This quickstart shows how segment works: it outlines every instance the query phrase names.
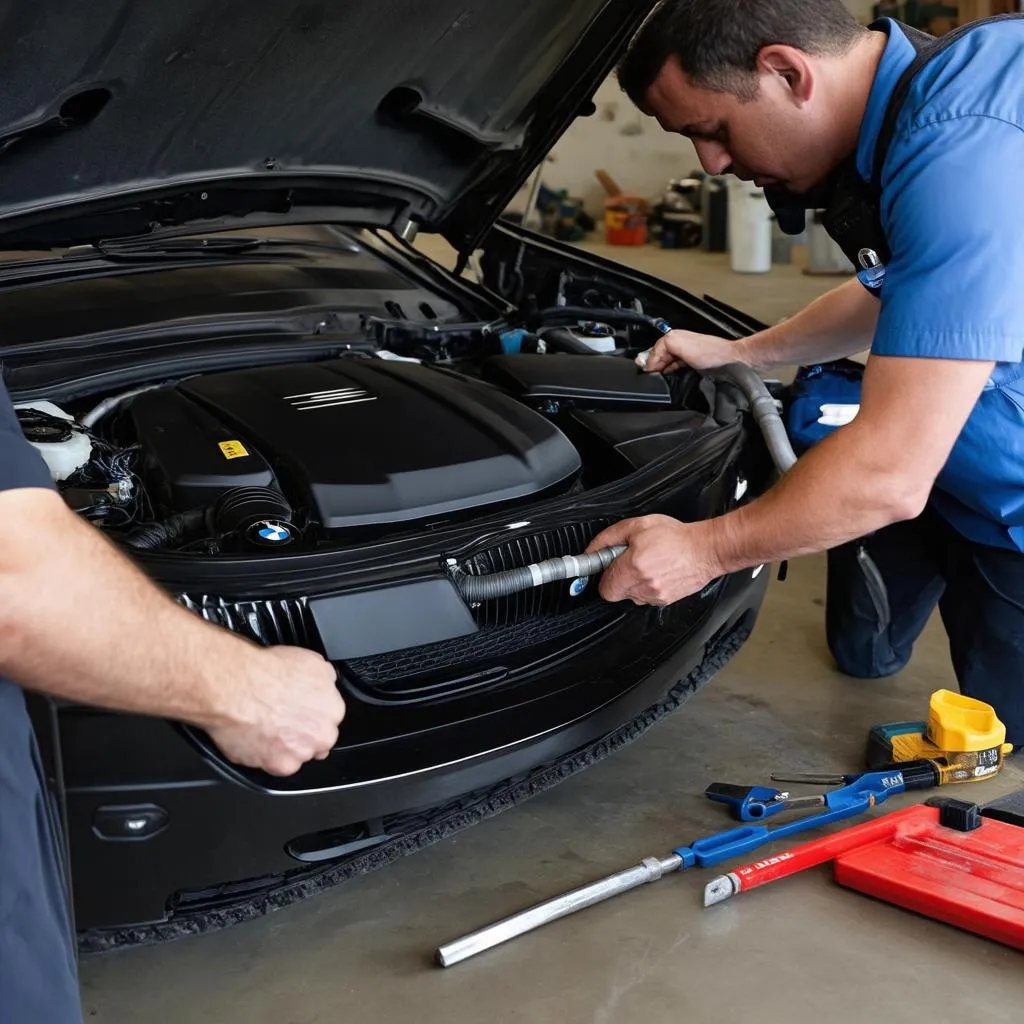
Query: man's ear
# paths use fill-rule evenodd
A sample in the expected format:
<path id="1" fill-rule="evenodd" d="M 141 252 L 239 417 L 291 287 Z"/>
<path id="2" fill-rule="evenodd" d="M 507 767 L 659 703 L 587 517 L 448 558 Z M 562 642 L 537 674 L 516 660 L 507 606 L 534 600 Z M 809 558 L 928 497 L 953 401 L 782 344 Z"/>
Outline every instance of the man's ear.
<path id="1" fill-rule="evenodd" d="M 815 82 L 814 68 L 807 54 L 794 47 L 777 44 L 762 47 L 757 56 L 757 72 L 776 76 L 782 81 L 796 103 L 801 105 L 809 101 L 813 93 Z"/>

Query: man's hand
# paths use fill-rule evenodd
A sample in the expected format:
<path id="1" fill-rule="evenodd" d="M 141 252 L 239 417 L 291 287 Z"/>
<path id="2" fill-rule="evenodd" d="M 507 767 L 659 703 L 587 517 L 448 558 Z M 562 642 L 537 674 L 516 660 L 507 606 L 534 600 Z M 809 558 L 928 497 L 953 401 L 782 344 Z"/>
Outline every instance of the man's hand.
<path id="1" fill-rule="evenodd" d="M 223 723 L 208 729 L 210 736 L 230 761 L 244 766 L 263 770 L 272 775 L 285 776 L 293 774 L 309 760 L 326 758 L 337 741 L 340 724 L 345 715 L 345 705 L 337 687 L 337 674 L 331 664 L 314 652 L 296 647 L 255 648 L 242 667 L 244 674 L 235 687 L 225 686 L 225 693 L 231 693 L 231 706 L 221 710 Z"/>
<path id="2" fill-rule="evenodd" d="M 615 602 L 628 599 L 639 605 L 667 605 L 698 592 L 723 573 L 710 556 L 712 546 L 708 542 L 708 528 L 706 523 L 687 524 L 663 515 L 651 515 L 619 522 L 601 533 L 589 544 L 588 552 L 615 545 L 627 544 L 628 548 L 602 575 L 598 591 L 605 600 Z"/>
<path id="3" fill-rule="evenodd" d="M 648 372 L 669 373 L 687 366 L 702 371 L 714 369 L 733 362 L 749 362 L 743 341 L 726 340 L 718 337 L 680 330 L 674 330 L 660 338 L 647 354 L 645 363 L 639 362 Z"/>

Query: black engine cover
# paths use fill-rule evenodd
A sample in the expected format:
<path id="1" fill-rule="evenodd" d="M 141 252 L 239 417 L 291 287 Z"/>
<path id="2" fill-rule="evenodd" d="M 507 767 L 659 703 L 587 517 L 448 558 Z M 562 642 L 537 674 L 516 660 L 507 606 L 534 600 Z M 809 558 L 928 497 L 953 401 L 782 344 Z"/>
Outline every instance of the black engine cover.
<path id="1" fill-rule="evenodd" d="M 136 434 L 142 443 L 148 483 L 158 501 L 176 511 L 182 512 L 210 505 L 225 491 L 233 487 L 272 486 L 273 475 L 265 459 L 230 426 L 183 396 L 179 390 L 170 388 L 146 392 L 131 403 L 131 412 Z"/>
<path id="2" fill-rule="evenodd" d="M 194 429 L 176 439 L 173 430 L 161 432 L 161 439 L 174 445 L 175 493 L 187 483 L 190 494 L 224 488 L 224 469 L 241 476 L 249 459 L 261 480 L 270 472 L 294 505 L 307 504 L 324 528 L 336 529 L 412 521 L 532 496 L 570 483 L 581 468 L 580 457 L 568 439 L 546 419 L 497 390 L 462 376 L 416 364 L 372 359 L 345 359 L 229 372 L 194 378 L 172 390 L 143 394 L 133 401 L 134 414 L 144 448 L 157 439 L 154 422 L 168 415 L 167 405 L 180 404 L 178 421 L 208 422 L 209 438 Z M 228 458 L 218 442 L 236 440 L 247 454 Z M 155 417 L 147 407 L 159 403 L 163 406 Z M 181 410 L 205 410 L 206 417 Z M 211 454 L 218 473 L 209 472 Z"/>

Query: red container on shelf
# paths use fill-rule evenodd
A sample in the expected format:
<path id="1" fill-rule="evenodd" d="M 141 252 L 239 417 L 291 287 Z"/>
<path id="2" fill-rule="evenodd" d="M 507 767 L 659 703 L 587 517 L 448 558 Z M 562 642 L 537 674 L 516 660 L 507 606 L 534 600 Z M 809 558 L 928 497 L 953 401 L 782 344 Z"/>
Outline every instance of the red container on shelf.
<path id="1" fill-rule="evenodd" d="M 640 196 L 618 195 L 606 199 L 604 205 L 605 234 L 607 243 L 617 245 L 645 245 L 648 237 L 646 203 Z"/>

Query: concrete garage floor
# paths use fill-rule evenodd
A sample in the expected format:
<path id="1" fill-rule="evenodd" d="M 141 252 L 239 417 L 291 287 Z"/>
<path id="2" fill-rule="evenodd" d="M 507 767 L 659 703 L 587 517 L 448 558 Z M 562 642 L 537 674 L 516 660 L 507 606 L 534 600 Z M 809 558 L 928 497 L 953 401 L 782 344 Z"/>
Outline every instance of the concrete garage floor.
<path id="1" fill-rule="evenodd" d="M 907 669 L 897 679 L 869 682 L 848 679 L 833 671 L 823 637 L 824 560 L 812 557 L 793 564 L 786 583 L 773 582 L 755 635 L 728 667 L 678 712 L 618 754 L 533 800 L 450 840 L 310 901 L 236 928 L 160 947 L 126 951 L 82 963 L 85 1019 L 110 1024 L 206 1022 L 258 1024 L 326 1024 L 338 1021 L 466 1024 L 500 1021 L 583 1024 L 755 1021 L 759 1024 L 822 1021 L 851 1024 L 900 1015 L 941 1023 L 972 1019 L 998 1024 L 1020 1021 L 1024 999 L 1024 959 L 1016 952 L 836 887 L 827 868 L 818 868 L 707 911 L 700 905 L 703 886 L 719 869 L 676 875 L 555 924 L 446 971 L 432 965 L 436 945 L 534 902 L 727 826 L 727 816 L 700 795 L 710 781 L 767 784 L 772 770 L 838 770 L 858 767 L 867 728 L 875 722 L 923 716 L 930 691 L 954 683 L 941 627 L 933 621 Z M 809 299 L 806 282 L 828 286 L 789 267 L 763 278 L 737 278 L 719 260 L 643 249 L 643 260 L 677 270 L 680 256 L 707 275 L 707 289 L 762 316 L 776 300 L 785 316 Z M 1024 786 L 1023 766 L 1011 766 L 1001 778 L 954 795 L 984 800 Z M 903 807 L 915 799 L 903 795 L 881 810 Z"/>

